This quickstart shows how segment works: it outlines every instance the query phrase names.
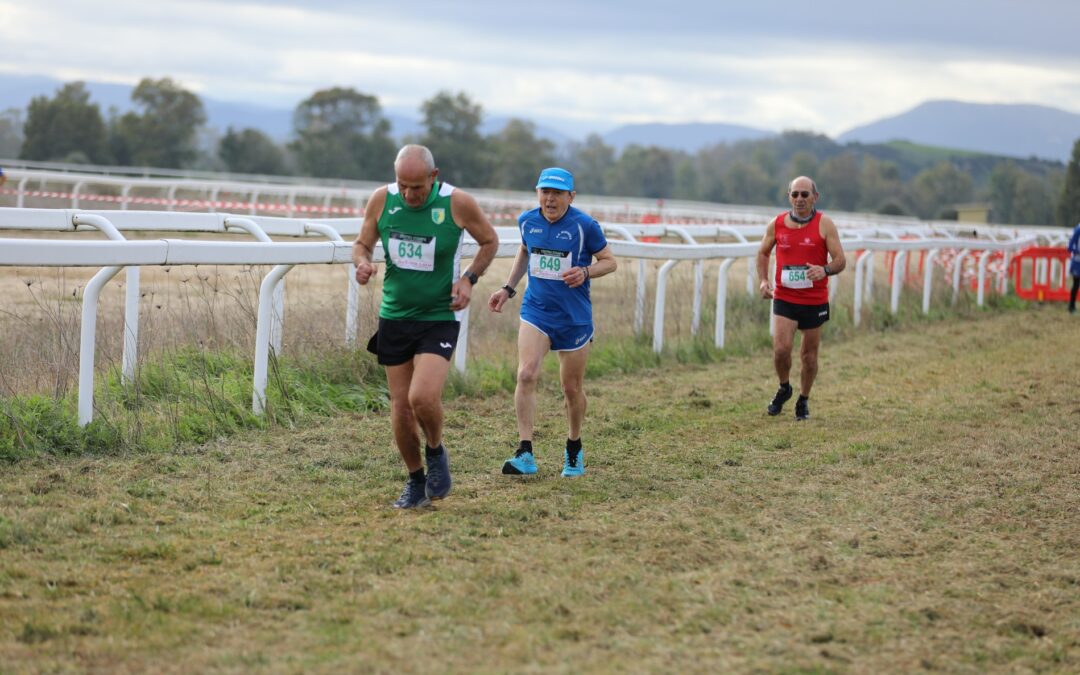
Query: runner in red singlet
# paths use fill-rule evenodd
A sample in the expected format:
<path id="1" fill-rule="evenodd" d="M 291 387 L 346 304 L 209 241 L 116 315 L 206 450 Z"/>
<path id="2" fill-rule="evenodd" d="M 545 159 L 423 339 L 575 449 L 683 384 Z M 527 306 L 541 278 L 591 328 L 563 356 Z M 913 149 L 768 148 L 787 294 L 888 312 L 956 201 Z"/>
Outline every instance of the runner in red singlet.
<path id="1" fill-rule="evenodd" d="M 845 268 L 846 262 L 835 224 L 830 218 L 814 208 L 819 195 L 814 180 L 801 175 L 790 183 L 788 195 L 792 210 L 779 216 L 767 227 L 757 258 L 757 269 L 762 297 L 773 300 L 774 330 L 774 366 L 781 385 L 767 410 L 769 415 L 778 415 L 793 392 L 789 380 L 795 331 L 802 331 L 801 350 L 800 395 L 796 403 L 795 416 L 797 420 L 809 419 L 808 400 L 818 369 L 818 356 L 822 326 L 829 318 L 829 290 L 827 277 L 837 274 Z M 777 263 L 775 275 L 771 280 L 768 275 L 770 256 L 775 246 Z"/>

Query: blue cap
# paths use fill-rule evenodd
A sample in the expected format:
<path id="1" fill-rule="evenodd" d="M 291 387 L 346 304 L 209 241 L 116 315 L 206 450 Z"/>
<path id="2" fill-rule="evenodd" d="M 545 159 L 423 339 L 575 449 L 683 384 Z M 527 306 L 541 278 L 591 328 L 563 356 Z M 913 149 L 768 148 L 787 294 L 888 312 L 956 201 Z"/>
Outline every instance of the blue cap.
<path id="1" fill-rule="evenodd" d="M 541 172 L 536 188 L 551 188 L 568 191 L 574 191 L 574 179 L 572 174 L 568 171 L 561 168 L 554 167 L 545 169 Z"/>

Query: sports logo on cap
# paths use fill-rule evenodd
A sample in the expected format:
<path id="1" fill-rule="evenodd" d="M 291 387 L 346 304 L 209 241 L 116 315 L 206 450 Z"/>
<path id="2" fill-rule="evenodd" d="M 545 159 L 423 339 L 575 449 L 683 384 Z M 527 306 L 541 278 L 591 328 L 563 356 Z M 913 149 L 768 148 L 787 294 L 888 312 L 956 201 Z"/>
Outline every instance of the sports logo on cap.
<path id="1" fill-rule="evenodd" d="M 574 177 L 570 172 L 564 169 L 555 167 L 542 170 L 536 188 L 550 188 L 568 191 L 574 191 Z"/>

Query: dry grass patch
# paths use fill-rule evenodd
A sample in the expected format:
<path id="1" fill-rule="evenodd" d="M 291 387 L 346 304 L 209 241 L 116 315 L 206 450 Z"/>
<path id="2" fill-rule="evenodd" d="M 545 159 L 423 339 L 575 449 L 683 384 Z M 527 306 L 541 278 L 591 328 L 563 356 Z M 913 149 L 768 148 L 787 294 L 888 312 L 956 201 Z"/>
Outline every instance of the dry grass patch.
<path id="1" fill-rule="evenodd" d="M 0 660 L 6 671 L 317 672 L 365 671 L 540 672 L 902 672 L 915 670 L 1072 672 L 1080 668 L 1080 448 L 1073 432 L 1080 413 L 1070 382 L 1080 363 L 1075 321 L 1055 305 L 864 335 L 838 343 L 826 336 L 808 424 L 763 414 L 775 386 L 767 351 L 710 365 L 671 365 L 588 381 L 587 476 L 574 482 L 559 478 L 564 421 L 554 378 L 544 381 L 537 430 L 539 476 L 522 480 L 498 474 L 516 439 L 510 394 L 448 400 L 447 440 L 456 482 L 452 496 L 428 513 L 398 513 L 388 507 L 404 478 L 384 413 L 352 414 L 317 428 L 259 433 L 160 454 L 32 459 L 6 467 L 0 479 Z"/>

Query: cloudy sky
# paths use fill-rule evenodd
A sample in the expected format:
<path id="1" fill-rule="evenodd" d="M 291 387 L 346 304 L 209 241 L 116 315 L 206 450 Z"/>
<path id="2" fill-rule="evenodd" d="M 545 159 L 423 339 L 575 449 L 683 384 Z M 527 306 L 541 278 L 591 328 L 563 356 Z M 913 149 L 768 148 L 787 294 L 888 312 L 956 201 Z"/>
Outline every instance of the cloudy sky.
<path id="1" fill-rule="evenodd" d="M 856 125 L 902 112 L 926 100 L 949 99 L 988 103 L 1037 103 L 1080 114 L 1080 0 L 908 0 L 904 3 L 869 0 L 820 0 L 813 2 L 690 0 L 602 0 L 548 3 L 478 0 L 469 2 L 332 0 L 227 2 L 219 0 L 0 0 L 0 72 L 132 84 L 144 77 L 171 77 L 202 96 L 290 109 L 320 87 L 348 86 L 376 96 L 386 110 L 415 116 L 420 103 L 441 90 L 464 91 L 490 115 L 528 117 L 575 136 L 633 122 L 729 122 L 771 130 L 804 129 L 836 135 Z"/>

